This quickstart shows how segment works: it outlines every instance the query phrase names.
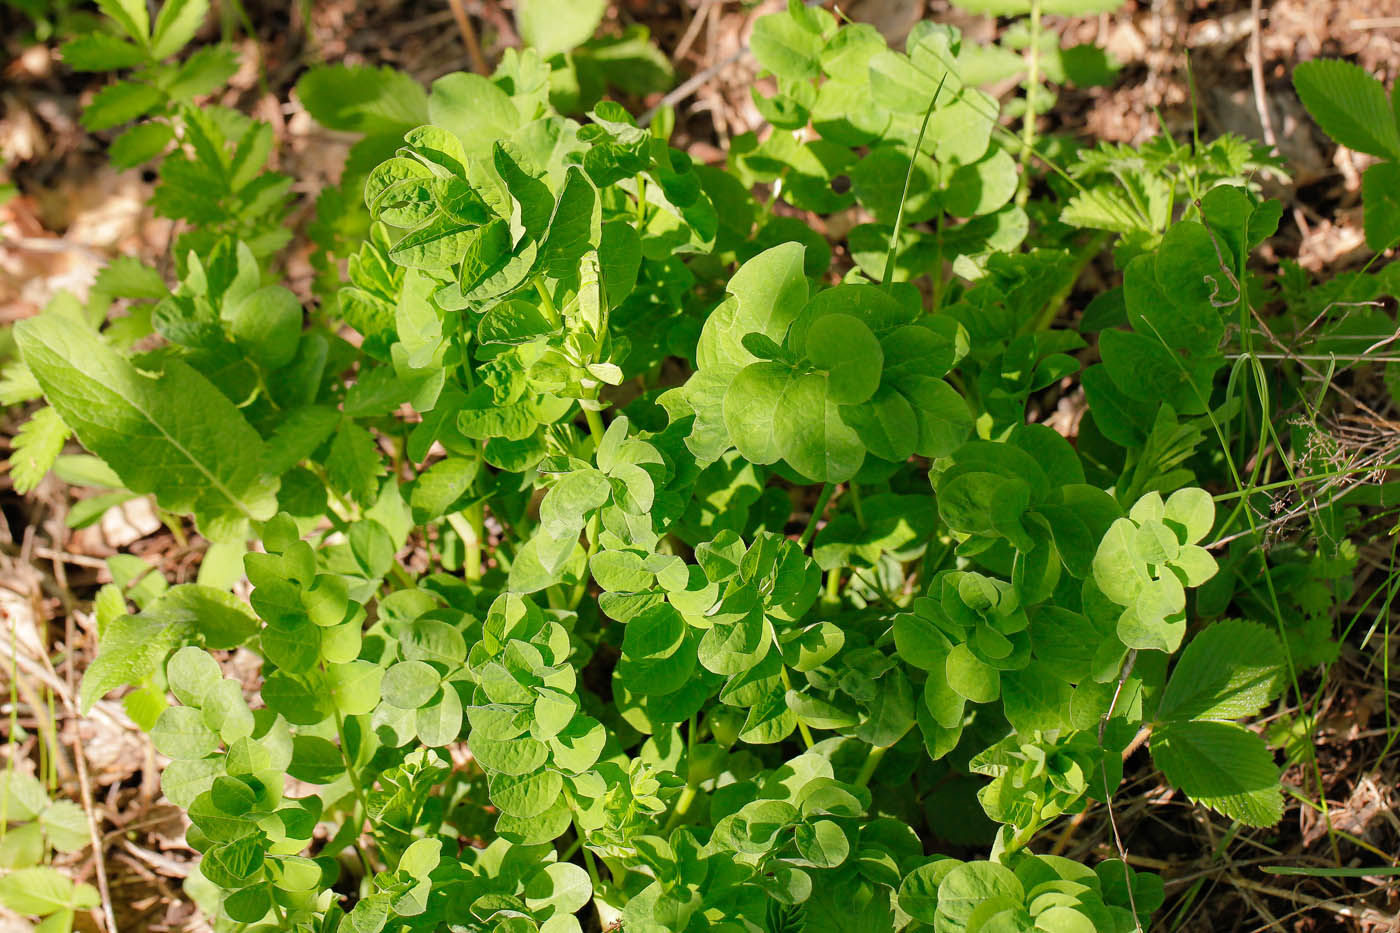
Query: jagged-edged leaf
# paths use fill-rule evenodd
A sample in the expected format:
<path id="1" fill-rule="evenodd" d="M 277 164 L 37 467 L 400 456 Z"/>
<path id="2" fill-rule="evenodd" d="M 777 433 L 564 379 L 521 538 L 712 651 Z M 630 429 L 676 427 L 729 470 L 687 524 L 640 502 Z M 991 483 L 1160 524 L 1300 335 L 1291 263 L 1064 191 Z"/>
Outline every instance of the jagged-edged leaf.
<path id="1" fill-rule="evenodd" d="M 1278 770 L 1262 738 L 1236 723 L 1198 721 L 1163 722 L 1154 729 L 1150 744 L 1153 760 L 1170 782 L 1194 800 L 1251 826 L 1265 827 L 1277 823 L 1282 815 L 1283 803 Z"/>
<path id="2" fill-rule="evenodd" d="M 193 513 L 208 537 L 223 538 L 242 533 L 243 521 L 269 519 L 276 511 L 276 482 L 263 477 L 259 464 L 264 443 L 235 406 L 204 377 L 180 361 L 168 361 L 160 377 L 145 375 L 108 346 L 97 334 L 55 315 L 43 315 L 16 324 L 15 333 L 20 352 L 51 404 L 81 442 L 110 465 L 130 491 L 155 494 L 161 506 L 175 513 Z"/>
<path id="3" fill-rule="evenodd" d="M 1384 87 L 1379 80 L 1355 64 L 1335 59 L 1318 59 L 1297 65 L 1292 82 L 1307 110 L 1332 139 L 1348 148 L 1389 159 L 1400 159 L 1400 131 L 1395 114 L 1389 105 Z"/>
<path id="4" fill-rule="evenodd" d="M 53 407 L 45 407 L 38 410 L 19 430 L 13 439 L 9 467 L 14 489 L 21 494 L 26 494 L 34 489 L 51 467 L 58 456 L 71 432 Z"/>
<path id="5" fill-rule="evenodd" d="M 1157 716 L 1160 721 L 1196 719 L 1229 720 L 1254 715 L 1277 693 L 1285 659 L 1279 639 L 1262 624 L 1238 620 L 1227 620 L 1212 624 L 1193 639 L 1182 653 L 1163 693 Z"/>

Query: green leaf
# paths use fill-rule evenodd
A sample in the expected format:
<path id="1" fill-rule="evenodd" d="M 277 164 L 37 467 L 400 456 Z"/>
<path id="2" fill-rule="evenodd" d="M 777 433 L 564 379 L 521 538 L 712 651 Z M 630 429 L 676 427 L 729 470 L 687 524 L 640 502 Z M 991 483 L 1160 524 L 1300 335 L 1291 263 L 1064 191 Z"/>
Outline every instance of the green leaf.
<path id="1" fill-rule="evenodd" d="M 829 820 L 818 820 L 812 823 L 800 823 L 795 829 L 794 841 L 803 863 L 818 868 L 834 868 L 844 863 L 850 853 L 850 843 L 838 824 Z"/>
<path id="2" fill-rule="evenodd" d="M 369 661 L 355 660 L 347 663 L 331 664 L 326 667 L 326 678 L 330 699 L 344 716 L 362 715 L 371 712 L 381 699 L 381 684 L 385 669 Z"/>
<path id="3" fill-rule="evenodd" d="M 193 513 L 205 534 L 216 540 L 240 534 L 245 520 L 266 520 L 276 512 L 275 484 L 259 474 L 258 464 L 263 442 L 226 397 L 186 364 L 170 360 L 159 378 L 146 376 L 112 350 L 95 334 L 49 314 L 17 323 L 15 333 L 20 352 L 50 401 L 84 446 L 108 462 L 130 491 L 155 494 L 162 507 L 177 513 Z"/>
<path id="4" fill-rule="evenodd" d="M 901 883 L 898 894 L 899 906 L 917 920 L 932 924 L 936 922 L 939 888 L 943 880 L 951 871 L 962 863 L 955 859 L 935 856 L 935 860 L 919 866 L 908 873 Z"/>
<path id="5" fill-rule="evenodd" d="M 80 906 L 92 906 L 85 892 L 81 898 L 72 881 L 58 870 L 50 867 L 28 867 L 13 871 L 0 878 L 0 904 L 17 913 L 44 917 L 59 911 Z"/>
<path id="6" fill-rule="evenodd" d="M 501 811 L 517 818 L 528 819 L 536 817 L 546 812 L 559 800 L 563 784 L 562 776 L 558 772 L 547 769 L 530 774 L 515 776 L 507 774 L 493 775 L 490 780 L 490 799 Z"/>
<path id="7" fill-rule="evenodd" d="M 1293 83 L 1305 107 L 1326 133 L 1335 141 L 1354 150 L 1389 159 L 1400 159 L 1400 131 L 1395 114 L 1389 105 L 1384 87 L 1380 81 L 1352 63 L 1334 59 L 1318 59 L 1299 64 L 1294 70 Z"/>
<path id="8" fill-rule="evenodd" d="M 744 263 L 729 281 L 727 290 L 737 301 L 729 331 L 735 344 L 744 333 L 761 333 L 778 343 L 782 340 L 790 323 L 795 319 L 808 299 L 808 283 L 803 264 L 806 249 L 800 244 L 791 242 L 770 248 Z M 712 330 L 711 324 L 724 325 L 713 315 L 706 322 L 701 339 L 701 366 L 705 365 L 705 333 Z M 750 356 L 740 349 L 741 356 L 735 362 L 747 362 Z M 723 339 L 720 334 L 715 334 L 715 339 Z"/>
<path id="9" fill-rule="evenodd" d="M 342 422 L 333 439 L 326 463 L 326 469 L 332 484 L 362 505 L 371 505 L 377 497 L 379 489 L 378 478 L 385 470 L 374 437 L 364 428 L 347 420 Z"/>
<path id="10" fill-rule="evenodd" d="M 171 690 L 182 704 L 193 707 L 203 706 L 205 695 L 215 684 L 222 682 L 222 673 L 216 661 L 203 649 L 193 646 L 188 646 L 176 652 L 166 664 L 166 676 Z"/>
<path id="11" fill-rule="evenodd" d="M 1197 720 L 1160 723 L 1153 731 L 1150 746 L 1154 761 L 1169 781 L 1192 799 L 1251 826 L 1266 827 L 1277 823 L 1282 816 L 1283 802 L 1277 767 L 1263 740 L 1244 727 L 1232 723 Z"/>
<path id="12" fill-rule="evenodd" d="M 151 56 L 159 61 L 178 52 L 192 39 L 205 20 L 209 7 L 209 0 L 165 0 L 157 17 L 152 37 Z"/>
<path id="13" fill-rule="evenodd" d="M 777 439 L 777 423 L 780 411 L 784 410 L 784 396 L 797 385 L 791 368 L 782 363 L 760 362 L 746 367 L 734 378 L 724 396 L 723 417 L 732 442 L 743 456 L 752 463 L 765 464 L 779 460 L 784 453 Z"/>
<path id="14" fill-rule="evenodd" d="M 279 369 L 291 362 L 295 355 L 302 327 L 303 314 L 301 304 L 290 290 L 279 285 L 261 287 L 235 303 L 226 313 L 229 317 L 231 334 L 235 340 L 256 363 L 269 371 Z"/>
<path id="15" fill-rule="evenodd" d="M 563 917 L 571 915 L 582 909 L 593 896 L 593 888 L 587 872 L 584 868 L 569 862 L 556 862 L 547 865 L 526 883 L 524 897 L 527 906 L 534 912 L 541 913 L 547 910 L 553 910 L 552 917 Z"/>
<path id="16" fill-rule="evenodd" d="M 201 759 L 217 751 L 220 745 L 219 738 L 205 723 L 201 711 L 191 707 L 168 707 L 161 715 L 151 733 L 151 740 L 158 751 L 173 759 L 182 760 Z"/>
<path id="17" fill-rule="evenodd" d="M 750 47 L 758 63 L 780 78 L 792 81 L 802 81 L 818 77 L 821 73 L 821 54 L 824 43 L 821 34 L 810 30 L 807 23 L 787 12 L 762 16 L 755 22 L 750 39 Z"/>
<path id="18" fill-rule="evenodd" d="M 213 93 L 238 70 L 238 54 L 230 47 L 209 45 L 200 48 L 180 66 L 173 80 L 165 89 L 172 101 L 189 102 L 200 96 Z"/>
<path id="19" fill-rule="evenodd" d="M 1158 720 L 1164 722 L 1193 719 L 1230 720 L 1255 715 L 1279 691 L 1285 658 L 1278 638 L 1261 624 L 1236 620 L 1227 620 L 1209 625 L 1187 645 L 1169 679 L 1157 711 Z"/>
<path id="20" fill-rule="evenodd" d="M 815 481 L 830 482 L 843 482 L 854 476 L 864 460 L 865 450 L 854 430 L 842 420 L 839 405 L 829 397 L 826 377 L 809 374 L 796 378 L 781 399 L 781 403 L 775 414 L 775 438 L 785 460 L 797 471 Z"/>
<path id="21" fill-rule="evenodd" d="M 388 668 L 384 675 L 381 689 L 384 701 L 400 709 L 417 709 L 428 703 L 438 691 L 442 682 L 441 676 L 435 668 L 422 661 L 402 661 Z"/>
<path id="22" fill-rule="evenodd" d="M 1383 162 L 1371 166 L 1364 172 L 1362 180 L 1362 196 L 1364 204 L 1364 228 L 1367 245 L 1377 253 L 1394 246 L 1400 239 L 1400 164 L 1392 162 Z"/>
<path id="23" fill-rule="evenodd" d="M 164 94 L 158 89 L 150 85 L 126 81 L 122 81 L 107 87 L 98 93 L 84 110 L 80 118 L 83 127 L 90 132 L 105 130 L 127 122 L 145 114 L 163 102 Z"/>
<path id="24" fill-rule="evenodd" d="M 1021 882 L 1009 869 L 991 862 L 968 862 L 956 866 L 944 876 L 938 888 L 937 901 L 938 914 L 946 920 L 961 924 L 967 922 L 978 907 L 994 898 L 1007 898 L 1019 904 L 1024 899 L 1024 891 Z"/>
<path id="25" fill-rule="evenodd" d="M 995 148 L 985 157 L 970 165 L 959 166 L 952 171 L 941 195 L 942 205 L 945 211 L 953 216 L 971 218 L 993 213 L 1007 203 L 1015 193 L 1019 180 L 1014 159 L 1003 149 Z"/>
<path id="26" fill-rule="evenodd" d="M 76 803 L 66 800 L 60 800 L 55 802 L 40 815 L 39 822 L 49 843 L 58 851 L 69 853 L 81 850 L 91 842 L 91 832 L 86 812 Z"/>
<path id="27" fill-rule="evenodd" d="M 975 656 L 965 643 L 952 646 L 945 663 L 948 683 L 958 694 L 975 703 L 991 703 L 1000 696 L 1000 677 L 998 671 Z"/>
<path id="28" fill-rule="evenodd" d="M 460 220 L 445 213 L 438 213 L 422 226 L 405 235 L 390 251 L 390 257 L 401 266 L 436 271 L 446 270 L 462 260 L 474 240 L 481 236 L 479 224 Z"/>
<path id="29" fill-rule="evenodd" d="M 857 404 L 868 400 L 879 385 L 883 363 L 883 352 L 879 342 L 867 326 L 858 319 L 846 314 L 835 313 L 821 316 L 807 328 L 804 352 L 816 368 L 827 373 L 827 397 L 834 401 L 843 404 Z"/>
<path id="30" fill-rule="evenodd" d="M 32 417 L 22 425 L 13 438 L 9 467 L 14 490 L 22 495 L 31 492 L 49 471 L 60 453 L 71 432 L 53 407 L 45 407 L 36 411 Z"/>
<path id="31" fill-rule="evenodd" d="M 418 709 L 415 715 L 415 727 L 421 742 L 428 747 L 442 747 L 456 742 L 460 736 L 463 712 L 461 701 L 455 689 L 446 684 L 438 700 Z"/>
<path id="32" fill-rule="evenodd" d="M 131 168 L 151 160 L 162 153 L 175 138 L 174 131 L 168 123 L 155 121 L 130 126 L 113 140 L 108 151 L 113 164 L 119 168 Z"/>
<path id="33" fill-rule="evenodd" d="M 1130 519 L 1122 518 L 1115 521 L 1101 541 L 1093 559 L 1094 580 L 1104 595 L 1119 605 L 1132 605 L 1141 589 L 1150 581 L 1146 567 L 1138 556 L 1136 546 L 1136 526 Z"/>
<path id="34" fill-rule="evenodd" d="M 102 32 L 91 32 L 73 39 L 63 45 L 61 51 L 64 63 L 74 70 L 82 72 L 111 71 L 134 67 L 144 63 L 148 59 L 145 51 L 137 46 Z"/>
<path id="35" fill-rule="evenodd" d="M 1164 505 L 1163 517 L 1167 522 L 1174 523 L 1185 531 L 1184 544 L 1194 544 L 1202 540 L 1214 526 L 1215 518 L 1215 507 L 1213 498 L 1204 490 L 1192 487 L 1178 490 L 1170 495 Z"/>
<path id="36" fill-rule="evenodd" d="M 142 46 L 146 46 L 150 30 L 149 17 L 145 0 L 96 0 L 100 10 L 119 25 L 129 36 Z"/>
<path id="37" fill-rule="evenodd" d="M 607 9 L 606 0 L 522 0 L 516 7 L 516 23 L 521 37 L 527 46 L 537 51 L 542 58 L 548 59 L 557 54 L 568 52 L 592 38 Z"/>
<path id="38" fill-rule="evenodd" d="M 317 122 L 330 129 L 367 134 L 400 135 L 410 129 L 429 122 L 427 97 L 421 85 L 407 74 L 389 67 L 331 65 L 313 68 L 300 78 L 296 86 L 297 95 L 302 104 Z"/>
<path id="39" fill-rule="evenodd" d="M 525 775 L 538 771 L 548 758 L 550 750 L 542 743 L 527 736 L 504 741 L 480 737 L 474 727 L 468 739 L 469 748 L 484 768 L 507 775 L 518 776 Z"/>
<path id="40" fill-rule="evenodd" d="M 480 469 L 480 461 L 474 458 L 449 457 L 434 464 L 419 476 L 410 495 L 410 505 L 415 523 L 422 524 L 428 521 L 437 519 L 458 510 L 472 489 Z"/>

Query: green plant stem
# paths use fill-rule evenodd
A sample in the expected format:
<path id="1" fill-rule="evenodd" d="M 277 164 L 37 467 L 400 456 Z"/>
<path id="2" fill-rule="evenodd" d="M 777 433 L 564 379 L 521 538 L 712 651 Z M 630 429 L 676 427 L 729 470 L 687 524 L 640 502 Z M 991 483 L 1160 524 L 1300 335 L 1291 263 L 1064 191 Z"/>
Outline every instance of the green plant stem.
<path id="1" fill-rule="evenodd" d="M 644 228 L 646 221 L 646 184 L 645 175 L 639 172 L 636 176 L 637 193 L 636 216 L 636 227 L 639 232 Z"/>
<path id="2" fill-rule="evenodd" d="M 1041 31 L 1041 0 L 1031 0 L 1029 26 L 1029 44 L 1027 60 L 1027 75 L 1026 110 L 1023 118 L 1021 140 L 1022 145 L 1019 155 L 1021 177 L 1016 199 L 1017 206 L 1024 207 L 1029 199 L 1030 182 L 1028 169 L 1030 156 L 1036 141 L 1036 101 L 1040 75 L 1039 64 L 1039 43 Z"/>
<path id="3" fill-rule="evenodd" d="M 847 483 L 847 491 L 851 500 L 852 508 L 858 523 L 862 529 L 867 529 L 867 524 L 863 512 L 861 493 L 859 487 L 853 480 Z"/>
<path id="4" fill-rule="evenodd" d="M 828 604 L 835 604 L 839 602 L 841 577 L 839 568 L 834 567 L 827 572 L 824 595 L 824 602 Z"/>
<path id="5" fill-rule="evenodd" d="M 662 835 L 667 836 L 675 827 L 679 825 L 696 798 L 698 791 L 694 785 L 688 783 L 682 790 L 672 811 L 663 827 Z"/>
<path id="6" fill-rule="evenodd" d="M 577 610 L 587 593 L 587 586 L 589 579 L 587 568 L 598 547 L 599 527 L 599 514 L 596 510 L 590 517 L 586 529 L 586 551 L 584 564 L 585 569 L 575 586 L 566 607 L 571 610 Z"/>
<path id="7" fill-rule="evenodd" d="M 534 286 L 541 299 L 541 306 L 546 318 L 553 327 L 558 327 L 561 321 L 557 310 L 542 277 L 537 276 L 534 280 Z"/>
<path id="8" fill-rule="evenodd" d="M 856 786 L 866 787 L 884 756 L 888 750 L 889 746 L 872 746 L 858 774 L 855 782 Z"/>
<path id="9" fill-rule="evenodd" d="M 805 551 L 810 544 L 816 533 L 818 524 L 835 489 L 835 484 L 828 482 L 823 485 L 816 504 L 814 506 L 809 522 L 799 540 L 799 547 Z"/>
<path id="10" fill-rule="evenodd" d="M 698 728 L 697 714 L 692 713 L 688 720 L 686 743 L 686 784 L 679 795 L 676 803 L 663 828 L 662 835 L 668 835 L 682 820 L 688 812 L 698 794 L 698 788 L 693 779 L 693 757 Z"/>
<path id="11" fill-rule="evenodd" d="M 463 540 L 466 553 L 464 571 L 467 582 L 478 582 L 482 574 L 482 546 L 484 515 L 484 503 L 477 502 L 458 513 L 450 514 L 447 519 L 449 524 Z"/>
<path id="12" fill-rule="evenodd" d="M 937 86 L 924 115 L 914 149 L 911 155 L 891 236 L 881 283 L 887 286 L 891 284 L 894 268 L 894 262 L 897 252 L 899 232 L 903 222 L 907 198 L 912 179 L 915 163 L 918 157 L 931 115 L 935 107 L 948 73 L 945 71 Z"/>
<path id="13" fill-rule="evenodd" d="M 585 845 L 582 848 L 586 867 L 595 891 L 600 887 L 601 881 L 597 871 L 594 857 L 590 850 Z"/>
<path id="14" fill-rule="evenodd" d="M 1110 238 L 1110 234 L 1101 232 L 1094 235 L 1075 253 L 1072 271 L 1065 279 L 1065 283 L 1049 300 L 1034 319 L 1030 329 L 1022 328 L 1021 333 L 1034 333 L 1049 328 L 1068 298 L 1083 271 L 1091 261 L 1100 254 Z"/>
<path id="15" fill-rule="evenodd" d="M 340 755 L 357 801 L 354 817 L 361 828 L 366 820 L 374 824 L 364 787 L 359 774 L 348 754 L 346 747 L 347 743 L 343 718 L 338 708 L 334 708 L 334 719 Z M 373 866 L 358 840 L 360 834 L 357 830 L 354 847 L 360 859 L 367 878 L 374 875 Z"/>
<path id="16" fill-rule="evenodd" d="M 601 444 L 605 429 L 598 411 L 590 407 L 582 406 L 588 428 L 595 445 L 595 451 Z"/>
<path id="17" fill-rule="evenodd" d="M 808 750 L 816 744 L 808 726 L 798 718 L 797 725 L 805 746 Z M 793 691 L 792 683 L 785 664 L 780 666 L 780 677 L 785 691 Z"/>
<path id="18" fill-rule="evenodd" d="M 1029 844 L 1044 822 L 1040 819 L 1041 807 L 1039 802 L 1033 809 L 1031 819 L 1027 826 L 1015 834 L 1007 847 L 1007 852 L 1015 852 Z"/>

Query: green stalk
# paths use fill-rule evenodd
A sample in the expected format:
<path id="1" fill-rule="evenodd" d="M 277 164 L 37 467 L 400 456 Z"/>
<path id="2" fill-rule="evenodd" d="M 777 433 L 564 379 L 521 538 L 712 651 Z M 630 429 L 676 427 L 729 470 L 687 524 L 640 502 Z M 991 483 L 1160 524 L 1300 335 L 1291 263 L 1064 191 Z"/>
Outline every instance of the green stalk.
<path id="1" fill-rule="evenodd" d="M 1039 78 L 1039 42 L 1041 31 L 1041 0 L 1031 0 L 1029 28 L 1030 40 L 1027 68 L 1026 110 L 1023 119 L 1021 139 L 1022 145 L 1019 157 L 1021 172 L 1021 182 L 1017 193 L 1016 204 L 1023 208 L 1028 201 L 1030 186 L 1028 169 L 1030 156 L 1036 141 L 1035 123 L 1036 119 L 1036 101 Z"/>
<path id="2" fill-rule="evenodd" d="M 662 835 L 666 836 L 681 822 L 696 798 L 698 789 L 693 780 L 691 768 L 698 725 L 696 713 L 689 716 L 686 743 L 686 761 L 687 765 L 686 784 L 678 798 L 676 804 L 663 828 Z"/>
<path id="3" fill-rule="evenodd" d="M 799 545 L 804 552 L 810 544 L 817 530 L 817 523 L 821 518 L 836 486 L 830 482 L 823 484 L 818 500 L 813 509 L 810 520 L 799 541 Z"/>
<path id="4" fill-rule="evenodd" d="M 580 406 L 583 410 L 590 434 L 595 444 L 595 450 L 601 444 L 605 429 L 598 411 L 592 408 L 584 406 Z"/>
<path id="5" fill-rule="evenodd" d="M 457 513 L 450 514 L 447 518 L 449 524 L 463 540 L 466 552 L 465 557 L 465 577 L 468 582 L 475 582 L 480 580 L 482 573 L 482 548 L 484 513 L 484 503 L 478 502 Z"/>
<path id="6" fill-rule="evenodd" d="M 542 277 L 538 276 L 534 279 L 534 286 L 541 299 L 541 308 L 552 327 L 557 327 L 560 323 L 559 315 L 557 310 Z"/>
<path id="7" fill-rule="evenodd" d="M 598 547 L 599 525 L 598 512 L 595 511 L 588 521 L 586 529 L 586 538 L 587 542 L 585 560 L 585 570 L 576 584 L 566 607 L 571 610 L 577 610 L 587 593 L 587 586 L 589 579 L 589 574 L 587 568 Z"/>
<path id="8" fill-rule="evenodd" d="M 805 746 L 807 749 L 811 749 L 815 743 L 811 732 L 808 726 L 799 719 L 797 725 Z M 780 676 L 783 686 L 786 691 L 792 691 L 793 689 L 786 665 L 780 665 Z"/>
<path id="9" fill-rule="evenodd" d="M 872 746 L 855 781 L 857 786 L 866 787 L 884 756 L 888 750 L 889 746 Z"/>
<path id="10" fill-rule="evenodd" d="M 374 821 L 369 807 L 365 790 L 357 769 L 350 759 L 346 749 L 347 744 L 343 718 L 338 708 L 334 708 L 334 717 L 340 755 L 354 792 L 357 801 L 352 817 L 358 823 L 354 847 L 360 859 L 366 878 L 372 878 L 375 873 L 371 862 L 359 842 L 360 830 L 363 826 L 363 822 L 367 820 L 373 825 Z"/>
<path id="11" fill-rule="evenodd" d="M 907 171 L 887 254 L 882 283 L 887 286 L 891 284 L 894 267 L 894 259 L 897 252 L 898 236 L 903 220 L 907 198 L 912 178 L 915 162 L 919 154 L 929 121 L 947 76 L 946 70 L 934 93 L 924 116 Z"/>

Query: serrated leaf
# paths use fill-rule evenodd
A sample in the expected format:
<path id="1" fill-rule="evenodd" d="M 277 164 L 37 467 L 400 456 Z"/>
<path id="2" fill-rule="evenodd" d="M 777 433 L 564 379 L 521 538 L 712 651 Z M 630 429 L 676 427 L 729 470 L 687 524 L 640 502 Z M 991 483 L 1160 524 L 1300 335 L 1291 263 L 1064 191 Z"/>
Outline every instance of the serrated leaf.
<path id="1" fill-rule="evenodd" d="M 1377 252 L 1390 248 L 1400 241 L 1400 164 L 1392 162 L 1383 162 L 1371 166 L 1364 172 L 1362 180 L 1362 196 L 1364 204 L 1364 228 L 1367 245 Z"/>
<path id="2" fill-rule="evenodd" d="M 53 407 L 45 407 L 38 410 L 19 430 L 13 438 L 9 467 L 14 489 L 21 494 L 26 494 L 33 490 L 47 473 L 62 450 L 64 444 L 71 432 Z"/>
<path id="3" fill-rule="evenodd" d="M 86 72 L 112 71 L 134 67 L 147 61 L 146 52 L 138 46 L 101 32 L 91 32 L 73 39 L 63 45 L 61 51 L 63 62 L 75 71 Z"/>
<path id="4" fill-rule="evenodd" d="M 1283 802 L 1277 767 L 1263 740 L 1245 728 L 1233 723 L 1197 720 L 1162 723 L 1154 729 L 1150 743 L 1153 760 L 1167 778 L 1192 799 L 1251 826 L 1266 827 L 1277 823 L 1282 816 Z"/>
<path id="5" fill-rule="evenodd" d="M 1336 59 L 1318 59 L 1300 64 L 1294 70 L 1293 83 L 1305 107 L 1326 133 L 1335 141 L 1354 150 L 1390 159 L 1400 159 L 1400 129 L 1381 82 L 1357 65 Z"/>
<path id="6" fill-rule="evenodd" d="M 84 110 L 80 118 L 81 125 L 90 132 L 106 130 L 139 117 L 161 104 L 165 95 L 154 86 L 128 81 L 122 81 L 102 89 Z"/>
<path id="7" fill-rule="evenodd" d="M 1227 620 L 1209 625 L 1186 646 L 1163 692 L 1157 715 L 1160 721 L 1196 719 L 1231 720 L 1256 714 L 1278 691 L 1285 658 L 1277 637 L 1261 624 L 1237 620 Z"/>
<path id="8" fill-rule="evenodd" d="M 209 9 L 209 0 L 165 0 L 155 22 L 151 44 L 151 56 L 158 60 L 166 58 L 183 48 L 194 36 L 204 21 Z"/>
<path id="9" fill-rule="evenodd" d="M 133 39 L 143 46 L 147 44 L 150 29 L 149 16 L 145 0 L 97 0 L 97 5 L 101 11 L 114 21 Z"/>
<path id="10" fill-rule="evenodd" d="M 59 415 L 86 447 L 109 463 L 127 488 L 138 493 L 154 493 L 162 507 L 177 513 L 193 513 L 207 536 L 217 539 L 239 533 L 246 520 L 264 521 L 276 512 L 276 483 L 262 476 L 258 467 L 264 444 L 233 404 L 207 380 L 184 363 L 170 360 L 159 379 L 143 374 L 110 348 L 94 333 L 48 314 L 17 323 L 15 333 L 20 352 Z"/>
<path id="11" fill-rule="evenodd" d="M 78 892 L 71 880 L 56 869 L 46 866 L 22 868 L 0 877 L 0 904 L 20 914 L 47 916 L 59 911 L 79 906 Z"/>
<path id="12" fill-rule="evenodd" d="M 148 161 L 161 154 L 175 138 L 174 131 L 168 123 L 157 121 L 151 121 L 129 127 L 113 140 L 108 152 L 113 164 L 119 168 L 131 168 Z"/>
<path id="13" fill-rule="evenodd" d="M 344 421 L 336 431 L 326 463 L 327 472 L 333 485 L 362 505 L 368 506 L 373 503 L 378 493 L 378 477 L 385 471 L 378 447 L 369 431 L 351 421 Z"/>

